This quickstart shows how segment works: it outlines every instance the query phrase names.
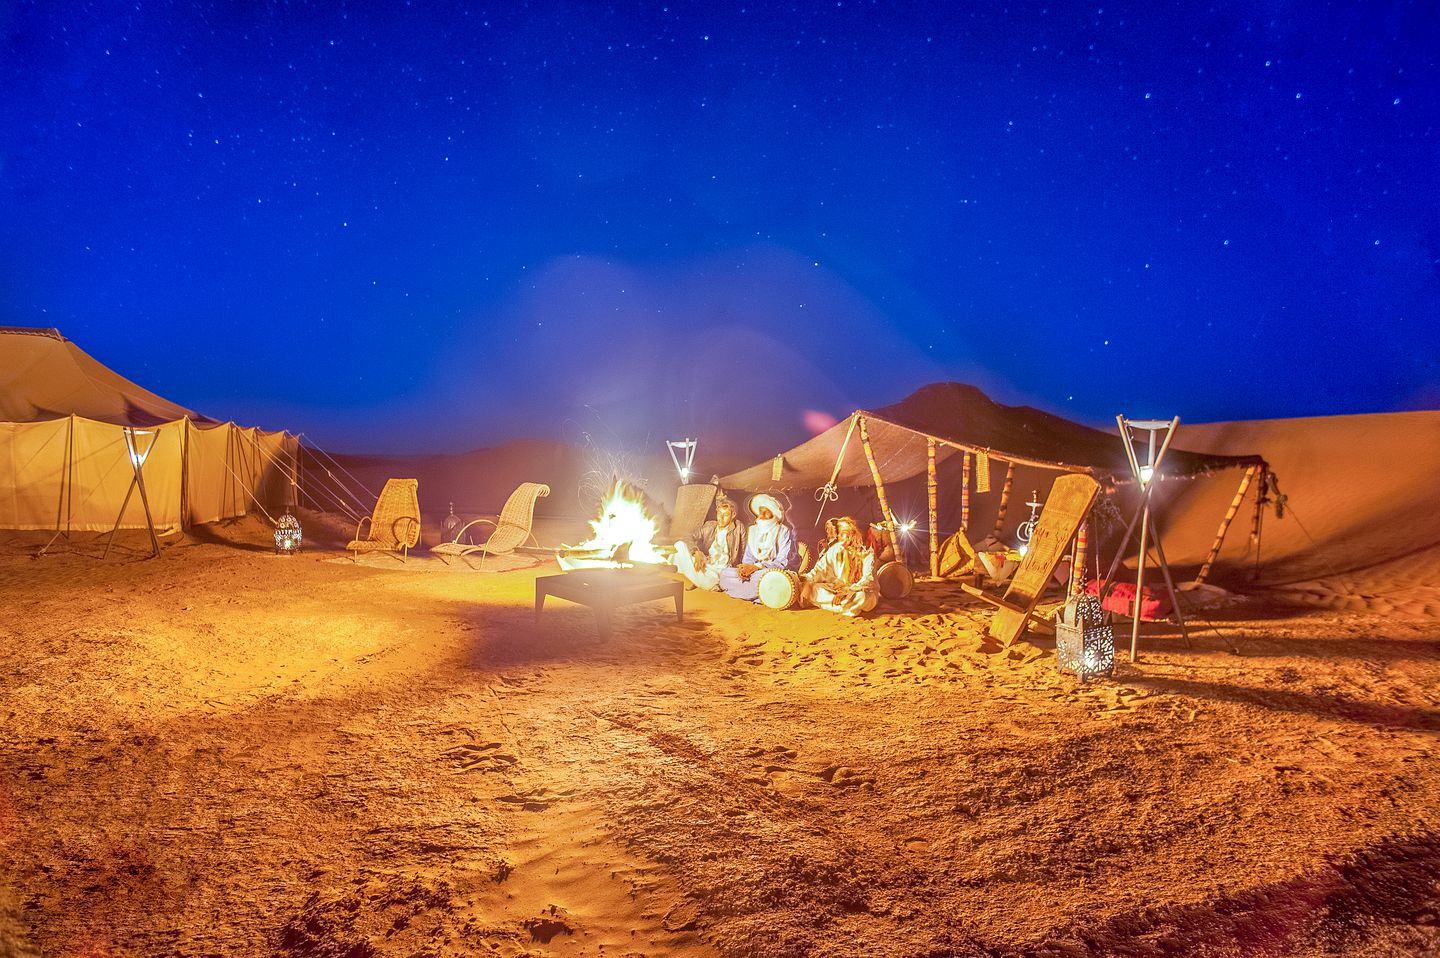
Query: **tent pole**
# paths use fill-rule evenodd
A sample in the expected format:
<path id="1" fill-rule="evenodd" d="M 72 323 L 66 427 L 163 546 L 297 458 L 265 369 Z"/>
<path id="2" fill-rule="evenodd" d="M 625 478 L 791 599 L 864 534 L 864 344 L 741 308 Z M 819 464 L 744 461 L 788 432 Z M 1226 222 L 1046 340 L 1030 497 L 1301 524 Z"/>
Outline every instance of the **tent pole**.
<path id="1" fill-rule="evenodd" d="M 183 417 L 181 424 L 182 452 L 181 497 L 181 531 L 188 531 L 190 526 L 189 519 L 189 474 L 188 463 L 190 428 L 190 421 L 188 417 Z"/>
<path id="2" fill-rule="evenodd" d="M 1010 461 L 1007 465 L 1007 471 L 1003 486 L 996 520 L 992 535 L 998 539 L 1001 533 L 1008 509 L 1008 505 L 1011 494 L 1015 469 L 1015 464 Z"/>
<path id="3" fill-rule="evenodd" d="M 1143 598 L 1143 584 L 1147 554 L 1147 538 L 1149 531 L 1150 504 L 1148 494 L 1144 500 L 1141 511 L 1141 521 L 1139 537 L 1139 551 L 1137 563 L 1136 588 L 1132 613 L 1132 640 L 1130 652 L 1130 659 L 1133 664 L 1138 660 L 1138 636 L 1141 618 L 1141 609 Z"/>
<path id="4" fill-rule="evenodd" d="M 930 571 L 932 578 L 939 578 L 938 502 L 938 489 L 936 465 L 936 443 L 934 439 L 927 439 L 927 480 L 929 535 Z"/>
<path id="5" fill-rule="evenodd" d="M 74 413 L 68 417 L 64 475 L 57 504 L 57 527 L 55 533 L 36 554 L 36 558 L 43 556 L 62 535 L 69 538 L 73 507 L 73 479 Z"/>
<path id="6" fill-rule="evenodd" d="M 1084 580 L 1085 565 L 1088 560 L 1088 543 L 1089 535 L 1087 518 L 1081 522 L 1076 536 L 1074 556 L 1071 570 L 1069 595 L 1073 597 L 1079 595 L 1081 590 L 1081 584 Z"/>
<path id="7" fill-rule="evenodd" d="M 894 525 L 894 518 L 889 506 L 883 482 L 869 438 L 865 418 L 859 417 L 858 422 L 862 444 L 876 489 L 883 518 L 887 524 L 887 533 L 895 559 L 899 562 L 902 558 Z"/>
<path id="8" fill-rule="evenodd" d="M 971 456 L 968 451 L 963 453 L 961 509 L 961 529 L 968 533 L 970 506 L 970 490 Z"/>
<path id="9" fill-rule="evenodd" d="M 1240 482 L 1239 487 L 1218 529 L 1214 542 L 1195 579 L 1196 584 L 1203 583 L 1219 553 L 1231 523 L 1237 514 L 1250 484 L 1259 467 L 1251 465 L 1245 472 Z"/>
<path id="10" fill-rule="evenodd" d="M 152 556 L 157 558 L 160 554 L 158 539 L 154 527 L 152 514 L 148 502 L 148 498 L 143 479 L 143 463 L 139 461 L 132 454 L 132 464 L 135 474 L 135 481 L 138 486 L 147 524 L 147 528 L 152 546 Z M 158 443 L 159 428 L 157 428 L 151 440 L 151 449 Z M 130 433 L 132 444 L 133 442 L 133 429 Z"/>

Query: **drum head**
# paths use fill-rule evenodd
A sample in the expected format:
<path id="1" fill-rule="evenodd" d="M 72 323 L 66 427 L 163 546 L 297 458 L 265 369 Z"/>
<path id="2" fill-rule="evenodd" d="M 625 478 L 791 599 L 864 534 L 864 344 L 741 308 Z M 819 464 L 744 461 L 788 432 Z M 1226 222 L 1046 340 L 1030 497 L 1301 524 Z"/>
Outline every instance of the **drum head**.
<path id="1" fill-rule="evenodd" d="M 906 566 L 898 562 L 888 562 L 881 566 L 875 575 L 881 595 L 886 598 L 903 598 L 909 595 L 913 588 L 913 576 Z"/>
<path id="2" fill-rule="evenodd" d="M 758 583 L 759 596 L 762 603 L 771 609 L 787 609 L 795 605 L 799 598 L 800 586 L 799 576 L 795 573 L 787 570 L 777 570 L 773 569 L 762 573 Z"/>

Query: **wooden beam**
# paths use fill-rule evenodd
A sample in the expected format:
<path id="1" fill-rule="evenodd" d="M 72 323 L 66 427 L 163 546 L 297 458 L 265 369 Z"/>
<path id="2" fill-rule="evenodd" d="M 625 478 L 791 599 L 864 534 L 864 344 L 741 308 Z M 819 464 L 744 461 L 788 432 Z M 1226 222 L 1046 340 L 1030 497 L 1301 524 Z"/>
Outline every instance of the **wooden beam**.
<path id="1" fill-rule="evenodd" d="M 1237 491 L 1219 527 L 1211 548 L 1195 579 L 1195 583 L 1203 583 L 1220 551 L 1230 525 L 1237 514 L 1250 485 L 1258 470 L 1258 466 L 1250 466 L 1245 472 L 1241 480 Z"/>
<path id="2" fill-rule="evenodd" d="M 860 417 L 858 421 L 862 445 L 875 486 L 883 518 L 887 525 L 888 536 L 895 559 L 900 561 L 902 557 L 898 542 L 893 513 L 890 509 L 882 477 L 877 464 L 869 437 L 865 417 Z"/>

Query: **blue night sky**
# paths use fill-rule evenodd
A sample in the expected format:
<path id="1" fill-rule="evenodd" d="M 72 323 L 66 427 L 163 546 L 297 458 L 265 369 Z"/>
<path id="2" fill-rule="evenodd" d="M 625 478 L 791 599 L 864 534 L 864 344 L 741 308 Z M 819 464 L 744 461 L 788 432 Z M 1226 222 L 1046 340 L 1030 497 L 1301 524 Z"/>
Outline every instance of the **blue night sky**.
<path id="1" fill-rule="evenodd" d="M 1095 425 L 1123 414 L 1205 421 L 1440 407 L 1440 14 L 1435 3 L 923 3 L 502 3 L 0 2 L 0 325 L 54 326 L 116 371 L 206 415 L 304 432 L 327 449 L 379 451 L 459 450 L 519 436 L 565 438 L 596 423 L 634 440 L 694 435 L 767 453 L 804 434 L 803 415 L 891 403 L 928 381 L 955 379 Z"/>

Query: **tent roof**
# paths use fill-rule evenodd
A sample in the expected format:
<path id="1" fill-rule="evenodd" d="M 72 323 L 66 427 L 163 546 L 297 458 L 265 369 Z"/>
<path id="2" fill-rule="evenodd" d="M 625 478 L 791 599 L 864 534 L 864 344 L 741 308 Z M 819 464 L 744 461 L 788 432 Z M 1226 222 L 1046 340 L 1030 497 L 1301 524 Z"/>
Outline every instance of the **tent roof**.
<path id="1" fill-rule="evenodd" d="M 721 484 L 731 488 L 792 490 L 821 487 L 828 482 L 855 417 L 863 416 L 880 473 L 887 482 L 905 480 L 926 470 L 928 437 L 942 441 L 936 456 L 941 460 L 961 451 L 984 451 L 997 460 L 1060 470 L 1090 473 L 1102 481 L 1121 483 L 1133 480 L 1120 437 L 1028 407 L 998 405 L 975 387 L 957 383 L 928 385 L 900 402 L 873 412 L 858 410 L 852 416 L 782 454 L 784 463 L 779 480 L 773 480 L 773 459 L 722 478 Z M 1192 476 L 1229 468 L 1265 464 L 1260 456 L 1222 456 L 1187 452 L 1171 446 L 1164 459 L 1162 471 L 1170 476 Z M 873 483 L 857 429 L 850 437 L 836 485 L 840 487 L 868 486 Z M 1183 426 L 1176 436 L 1183 441 Z"/>
<path id="2" fill-rule="evenodd" d="M 54 329 L 0 327 L 0 422 L 33 422 L 59 419 L 74 415 L 109 424 L 146 427 L 187 417 L 199 423 L 212 423 L 211 419 L 164 399 L 107 368 Z"/>

